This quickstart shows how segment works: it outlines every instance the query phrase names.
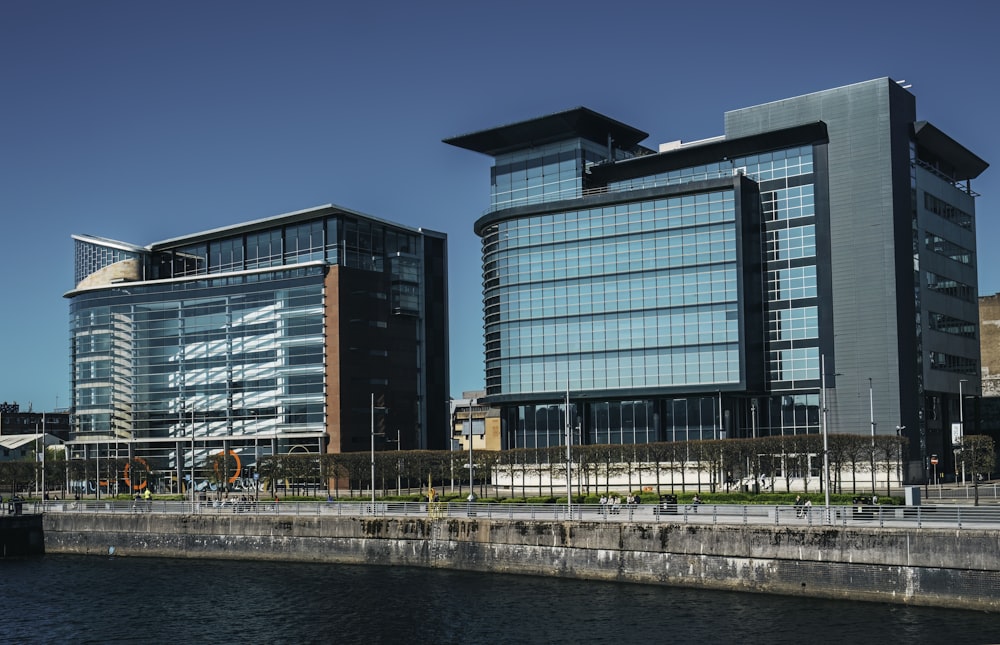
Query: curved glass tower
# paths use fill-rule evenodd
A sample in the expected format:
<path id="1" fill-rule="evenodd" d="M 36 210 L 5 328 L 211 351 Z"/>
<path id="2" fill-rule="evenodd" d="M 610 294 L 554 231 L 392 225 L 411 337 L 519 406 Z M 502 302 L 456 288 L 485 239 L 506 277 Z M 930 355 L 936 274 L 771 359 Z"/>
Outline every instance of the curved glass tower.
<path id="1" fill-rule="evenodd" d="M 639 144 L 647 134 L 583 107 L 448 139 L 444 142 L 493 157 L 490 210 L 474 224 L 482 240 L 486 403 L 499 407 L 505 447 L 642 442 L 819 432 L 822 411 L 834 432 L 902 432 L 910 439 L 909 481 L 920 477 L 927 454 L 948 452 L 962 383 L 972 393 L 978 378 L 974 203 L 970 182 L 987 164 L 932 125 L 916 119 L 915 97 L 890 79 L 884 78 L 725 113 L 725 135 L 689 143 L 671 142 L 652 150 Z"/>

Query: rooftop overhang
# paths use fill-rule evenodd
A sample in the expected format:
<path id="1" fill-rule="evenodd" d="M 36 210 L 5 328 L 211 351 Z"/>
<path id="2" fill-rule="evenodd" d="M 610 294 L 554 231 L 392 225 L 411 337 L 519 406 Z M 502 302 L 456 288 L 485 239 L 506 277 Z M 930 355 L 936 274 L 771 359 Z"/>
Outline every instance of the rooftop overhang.
<path id="1" fill-rule="evenodd" d="M 783 148 L 824 143 L 829 141 L 825 122 L 814 122 L 734 139 L 711 140 L 703 144 L 684 146 L 663 152 L 591 167 L 590 172 L 590 186 L 599 186 L 618 181 L 722 161 Z"/>
<path id="2" fill-rule="evenodd" d="M 916 121 L 914 125 L 914 138 L 919 145 L 945 160 L 953 167 L 955 175 L 953 179 L 961 181 L 977 178 L 990 165 L 933 125 L 926 121 Z"/>
<path id="3" fill-rule="evenodd" d="M 580 138 L 603 144 L 607 142 L 609 135 L 618 148 L 629 150 L 648 137 L 647 133 L 584 107 L 578 107 L 572 109 L 516 123 L 444 139 L 444 143 L 495 157 L 510 151 L 530 148 L 574 138 Z"/>
<path id="4" fill-rule="evenodd" d="M 147 248 L 128 243 L 92 235 L 82 234 L 71 234 L 71 239 L 85 243 L 139 254 L 147 252 Z"/>
<path id="5" fill-rule="evenodd" d="M 212 280 L 236 276 L 243 276 L 264 273 L 274 273 L 292 271 L 308 267 L 327 266 L 324 260 L 313 260 L 307 262 L 218 273 L 204 273 L 174 278 L 169 278 L 154 280 L 140 280 L 124 282 L 99 284 L 91 286 L 78 287 L 63 294 L 63 298 L 71 298 L 83 294 L 116 291 L 121 295 L 130 296 L 134 295 L 128 290 L 138 287 L 173 284 L 206 280 Z"/>
<path id="6" fill-rule="evenodd" d="M 316 218 L 323 215 L 346 211 L 331 204 L 325 205 L 241 223 L 234 225 L 208 230 L 193 234 L 152 243 L 148 246 L 151 251 L 161 251 L 206 241 L 215 240 L 274 227 L 278 225 L 289 224 Z"/>
<path id="7" fill-rule="evenodd" d="M 250 221 L 153 243 L 148 247 L 151 252 L 165 251 L 203 242 L 211 241 L 315 219 L 319 217 L 338 215 L 361 218 L 380 223 L 398 230 L 405 230 L 419 234 L 425 232 L 419 229 L 395 223 L 354 210 L 333 204 L 327 204 L 311 208 Z"/>

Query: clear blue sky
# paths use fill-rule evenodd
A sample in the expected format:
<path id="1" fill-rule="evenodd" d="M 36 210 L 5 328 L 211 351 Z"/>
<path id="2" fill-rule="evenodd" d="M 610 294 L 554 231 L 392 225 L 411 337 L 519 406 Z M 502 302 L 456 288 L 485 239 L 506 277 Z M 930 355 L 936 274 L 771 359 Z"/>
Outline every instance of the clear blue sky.
<path id="1" fill-rule="evenodd" d="M 48 410 L 69 405 L 68 302 L 61 295 L 72 288 L 73 233 L 94 234 L 140 245 L 330 202 L 407 225 L 442 230 L 450 236 L 451 394 L 483 387 L 479 246 L 471 225 L 488 205 L 489 158 L 442 144 L 440 139 L 583 105 L 651 133 L 646 145 L 720 135 L 724 111 L 884 76 L 912 82 L 920 119 L 929 120 L 993 165 L 973 186 L 982 196 L 978 203 L 980 294 L 999 292 L 1000 131 L 997 127 L 1000 1 L 699 2 L 473 1 L 266 2 L 238 0 L 148 2 L 5 0 L 0 5 L 0 210 L 5 231 L 0 258 L 4 295 L 0 327 L 0 399 Z"/>

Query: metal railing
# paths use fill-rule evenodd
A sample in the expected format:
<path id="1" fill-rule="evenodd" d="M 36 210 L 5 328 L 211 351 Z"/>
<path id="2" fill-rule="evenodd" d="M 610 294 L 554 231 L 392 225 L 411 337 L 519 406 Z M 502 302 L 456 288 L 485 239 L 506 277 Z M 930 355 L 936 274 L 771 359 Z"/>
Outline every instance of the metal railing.
<path id="1" fill-rule="evenodd" d="M 24 513 L 81 513 L 114 514 L 156 513 L 167 514 L 261 514 L 306 516 L 458 518 L 598 522 L 675 523 L 713 525 L 834 526 L 856 526 L 898 528 L 971 528 L 1000 529 L 1000 506 L 936 505 L 912 506 L 877 505 L 833 506 L 811 506 L 711 504 L 639 504 L 618 506 L 591 504 L 536 504 L 502 503 L 364 501 L 300 502 L 246 501 L 242 502 L 138 501 L 88 501 L 71 502 L 31 502 L 24 505 Z"/>

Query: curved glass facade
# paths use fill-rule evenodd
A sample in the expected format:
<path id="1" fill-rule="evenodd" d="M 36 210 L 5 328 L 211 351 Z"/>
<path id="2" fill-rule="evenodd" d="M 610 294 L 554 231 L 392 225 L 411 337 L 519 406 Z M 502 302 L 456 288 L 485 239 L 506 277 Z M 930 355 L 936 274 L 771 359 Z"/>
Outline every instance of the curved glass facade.
<path id="1" fill-rule="evenodd" d="M 833 432 L 898 433 L 911 443 L 899 466 L 900 481 L 926 480 L 929 453 L 951 453 L 951 435 L 965 382 L 970 393 L 979 389 L 975 271 L 975 194 L 970 184 L 989 164 L 930 123 L 917 118 L 915 98 L 901 82 L 885 77 L 725 112 L 724 134 L 692 142 L 670 141 L 653 150 L 642 145 L 648 134 L 582 107 L 454 137 L 445 142 L 495 159 L 491 209 L 474 224 L 483 241 L 487 404 L 499 406 L 506 447 L 554 445 L 568 440 L 594 443 L 819 433 L 821 419 Z M 588 151 L 576 182 L 563 150 Z M 674 200 L 695 198 L 695 218 Z"/>
<path id="2" fill-rule="evenodd" d="M 673 147 L 658 159 L 648 151 L 620 148 L 588 131 L 586 136 L 538 146 L 528 137 L 520 148 L 494 155 L 492 212 L 478 224 L 482 239 L 487 394 L 501 406 L 507 447 L 558 445 L 565 440 L 567 424 L 557 400 L 572 392 L 571 424 L 584 443 L 618 443 L 715 438 L 752 431 L 764 434 L 818 431 L 816 386 L 819 380 L 821 307 L 814 146 L 797 139 L 761 152 L 728 154 L 728 142 L 710 141 L 713 152 Z M 558 156 L 573 150 L 588 153 L 575 184 L 566 174 L 573 169 Z M 488 142 L 506 145 L 523 133 L 514 125 Z M 712 160 L 686 164 L 675 159 Z"/>
<path id="3" fill-rule="evenodd" d="M 134 285 L 75 296 L 71 306 L 76 421 L 78 433 L 97 433 L 127 440 L 133 444 L 133 455 L 146 459 L 154 470 L 175 470 L 184 463 L 192 432 L 192 416 L 200 450 L 208 450 L 209 442 L 219 451 L 223 441 L 236 441 L 229 449 L 253 451 L 263 437 L 267 454 L 276 431 L 287 441 L 306 444 L 314 451 L 324 432 L 325 378 L 323 296 L 324 266 L 307 267 L 161 284 Z"/>
<path id="4" fill-rule="evenodd" d="M 488 392 L 508 394 L 587 389 L 621 389 L 731 383 L 739 379 L 736 218 L 733 189 L 519 218 L 501 222 L 483 236 Z"/>

